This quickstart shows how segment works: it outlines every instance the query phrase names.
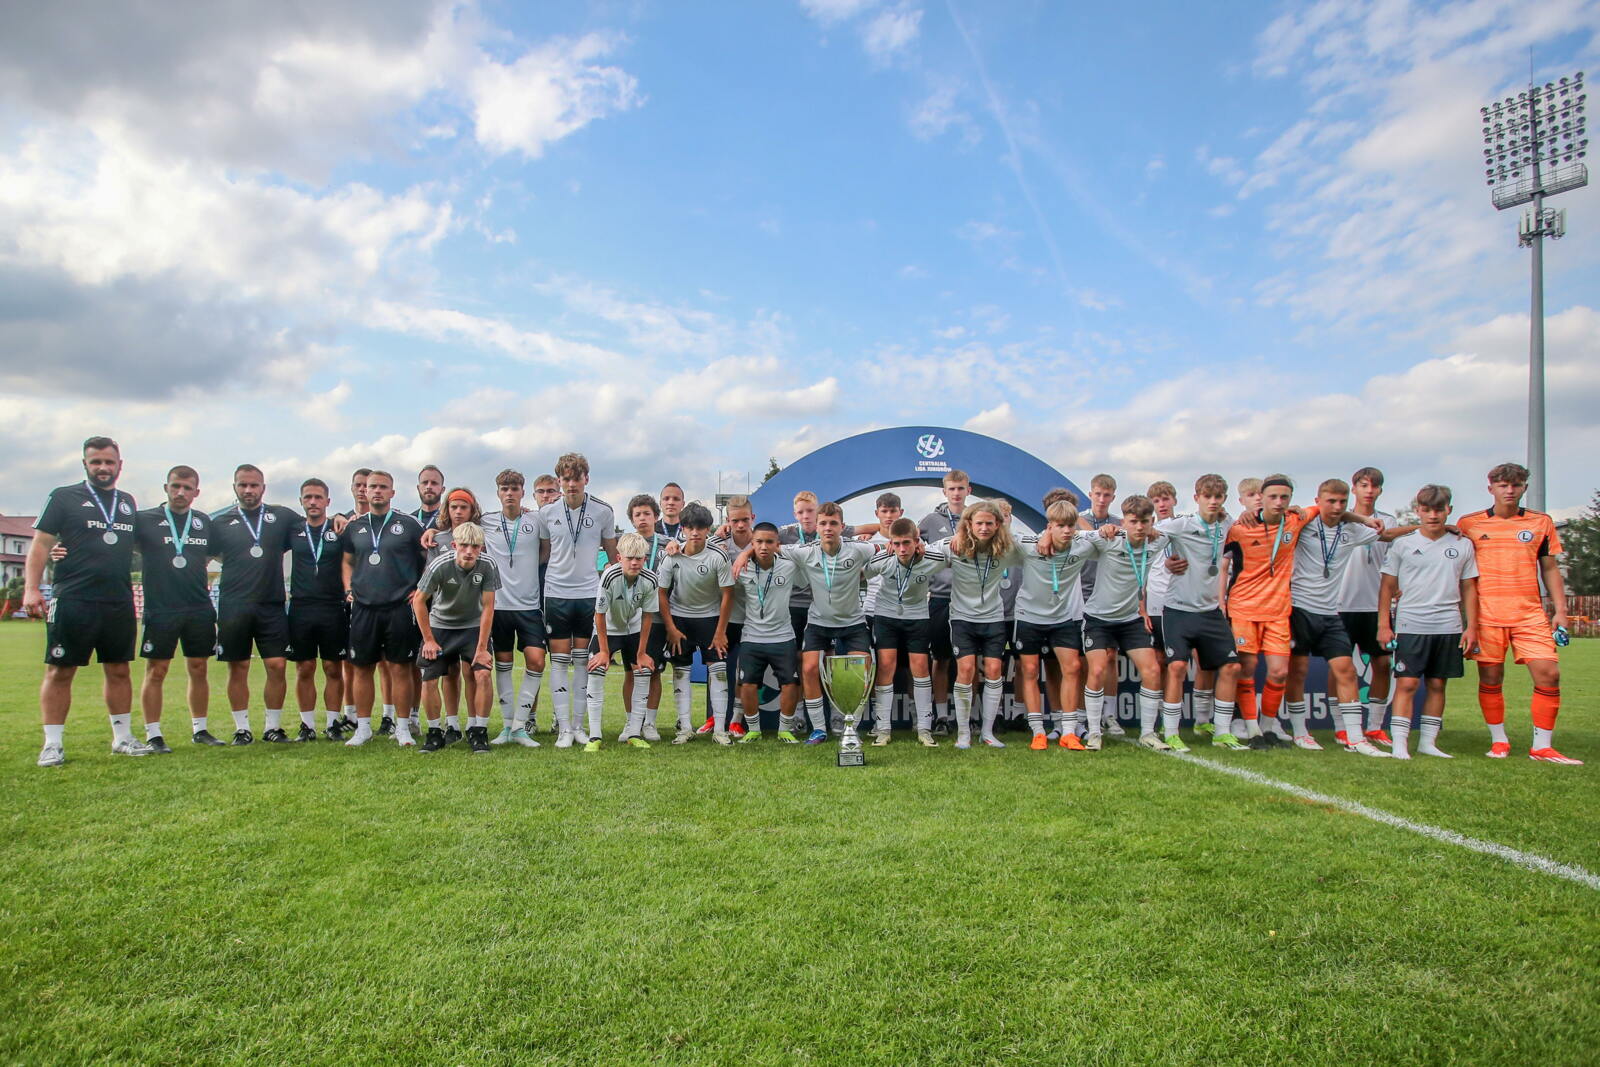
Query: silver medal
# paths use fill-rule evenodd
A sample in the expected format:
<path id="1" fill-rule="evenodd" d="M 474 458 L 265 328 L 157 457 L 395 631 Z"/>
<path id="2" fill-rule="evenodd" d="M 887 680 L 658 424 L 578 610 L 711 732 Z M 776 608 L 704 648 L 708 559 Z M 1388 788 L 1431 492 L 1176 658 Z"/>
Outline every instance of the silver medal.
<path id="1" fill-rule="evenodd" d="M 1215 564 L 1213 564 L 1208 567 L 1208 576 L 1217 576 L 1219 572 L 1219 567 Z"/>
<path id="2" fill-rule="evenodd" d="M 175 556 L 172 562 L 172 566 L 177 569 L 184 569 L 187 565 L 187 560 L 184 556 L 178 555 L 180 556 Z"/>
<path id="3" fill-rule="evenodd" d="M 381 562 L 381 553 L 374 551 L 368 557 L 368 561 L 370 565 L 379 565 Z"/>
<path id="4" fill-rule="evenodd" d="M 249 554 L 253 557 L 260 558 L 264 555 L 264 549 L 259 545 L 253 545 L 249 550 Z"/>
<path id="5" fill-rule="evenodd" d="M 114 532 L 108 531 L 104 533 L 102 538 L 104 542 L 109 545 L 115 545 L 118 541 L 118 535 Z"/>

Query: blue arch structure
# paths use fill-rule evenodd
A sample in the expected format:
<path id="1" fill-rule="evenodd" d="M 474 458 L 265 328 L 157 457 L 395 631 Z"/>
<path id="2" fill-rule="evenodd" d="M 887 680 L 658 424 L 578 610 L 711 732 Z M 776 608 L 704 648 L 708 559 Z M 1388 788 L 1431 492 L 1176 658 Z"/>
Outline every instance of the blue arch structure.
<path id="1" fill-rule="evenodd" d="M 820 501 L 839 501 L 892 486 L 915 485 L 940 486 L 945 473 L 958 469 L 968 473 L 977 496 L 1004 496 L 1012 502 L 1015 516 L 1036 531 L 1045 528 L 1041 499 L 1049 490 L 1065 487 L 1075 494 L 1082 509 L 1089 505 L 1086 496 L 1066 475 L 1027 452 L 995 438 L 965 430 L 933 426 L 906 426 L 864 432 L 823 446 L 792 463 L 750 495 L 757 517 L 781 523 L 788 520 L 794 495 L 805 489 L 815 493 Z"/>

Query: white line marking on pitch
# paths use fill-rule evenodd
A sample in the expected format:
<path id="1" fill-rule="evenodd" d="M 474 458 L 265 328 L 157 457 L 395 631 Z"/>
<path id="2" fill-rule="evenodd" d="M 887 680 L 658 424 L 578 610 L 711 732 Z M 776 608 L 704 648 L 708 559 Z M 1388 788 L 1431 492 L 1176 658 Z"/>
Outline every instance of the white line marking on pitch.
<path id="1" fill-rule="evenodd" d="M 1559 877 L 1600 892 L 1600 876 L 1583 868 L 1493 842 L 1470 837 L 1447 829 L 1415 821 L 1353 801 L 1307 789 L 1271 778 L 1247 768 L 1212 761 L 1190 754 L 1173 752 L 1162 754 L 1313 802 L 1329 806 L 1386 825 L 1493 857 L 1526 869 Z"/>

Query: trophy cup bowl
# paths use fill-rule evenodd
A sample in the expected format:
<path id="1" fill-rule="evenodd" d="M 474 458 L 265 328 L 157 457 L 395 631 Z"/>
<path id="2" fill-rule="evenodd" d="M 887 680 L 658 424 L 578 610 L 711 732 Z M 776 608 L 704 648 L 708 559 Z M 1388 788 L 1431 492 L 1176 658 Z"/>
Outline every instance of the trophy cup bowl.
<path id="1" fill-rule="evenodd" d="M 872 690 L 874 675 L 874 663 L 865 656 L 823 656 L 820 666 L 821 682 L 831 702 L 840 711 L 845 723 L 840 739 L 837 761 L 838 767 L 864 766 L 865 760 L 861 742 L 856 729 L 856 723 Z"/>

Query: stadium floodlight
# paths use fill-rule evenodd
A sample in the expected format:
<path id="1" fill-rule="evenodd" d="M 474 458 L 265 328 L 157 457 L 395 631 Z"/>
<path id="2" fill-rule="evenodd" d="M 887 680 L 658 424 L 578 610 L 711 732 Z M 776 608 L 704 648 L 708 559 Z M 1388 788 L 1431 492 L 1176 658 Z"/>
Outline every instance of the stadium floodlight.
<path id="1" fill-rule="evenodd" d="M 1544 371 L 1543 238 L 1559 239 L 1565 232 L 1565 211 L 1544 208 L 1544 198 L 1587 185 L 1584 73 L 1580 73 L 1538 86 L 1481 108 L 1486 176 L 1494 206 L 1499 210 L 1530 204 L 1519 226 L 1519 245 L 1532 249 L 1527 465 L 1530 472 L 1528 506 L 1544 511 L 1546 493 Z"/>

